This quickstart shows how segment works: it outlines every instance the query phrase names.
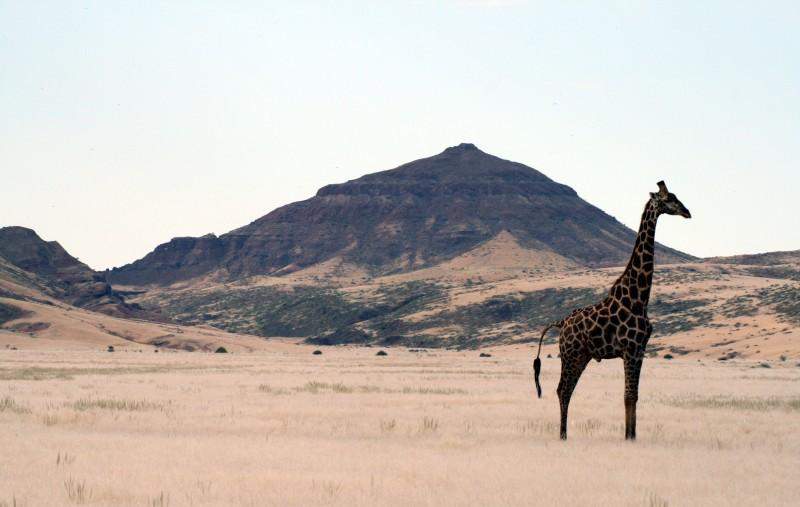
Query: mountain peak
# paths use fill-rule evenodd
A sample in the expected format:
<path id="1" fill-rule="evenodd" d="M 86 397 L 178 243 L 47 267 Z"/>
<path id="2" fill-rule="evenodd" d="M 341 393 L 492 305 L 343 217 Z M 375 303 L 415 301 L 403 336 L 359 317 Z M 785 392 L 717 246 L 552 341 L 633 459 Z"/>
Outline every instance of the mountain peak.
<path id="1" fill-rule="evenodd" d="M 443 153 L 461 153 L 465 152 L 474 151 L 481 152 L 481 150 L 477 148 L 474 144 L 470 143 L 460 143 L 459 145 L 446 148 Z"/>
<path id="2" fill-rule="evenodd" d="M 20 226 L 7 226 L 3 227 L 0 227 L 0 237 L 14 235 L 25 237 L 40 239 L 37 233 L 32 229 L 26 227 Z"/>
<path id="3" fill-rule="evenodd" d="M 90 270 L 87 266 L 67 253 L 65 249 L 56 241 L 45 241 L 32 229 L 20 226 L 8 226 L 0 228 L 0 255 L 22 269 L 41 275 L 45 273 L 51 274 L 60 269 L 70 268 L 80 270 Z"/>

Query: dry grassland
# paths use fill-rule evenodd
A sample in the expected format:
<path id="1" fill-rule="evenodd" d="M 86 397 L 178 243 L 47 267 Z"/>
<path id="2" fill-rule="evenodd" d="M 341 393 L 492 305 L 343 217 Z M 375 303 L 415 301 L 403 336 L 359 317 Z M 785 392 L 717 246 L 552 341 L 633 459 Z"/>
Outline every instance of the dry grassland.
<path id="1" fill-rule="evenodd" d="M 94 351 L 0 350 L 0 506 L 111 505 L 137 506 L 392 505 L 621 505 L 625 506 L 730 505 L 797 505 L 800 493 L 800 369 L 793 360 L 763 368 L 756 363 L 645 360 L 639 407 L 639 441 L 623 442 L 622 366 L 619 361 L 592 363 L 579 384 L 571 408 L 570 441 L 558 441 L 556 388 L 560 361 L 544 359 L 544 399 L 536 400 L 530 373 L 530 348 L 491 349 L 492 358 L 479 358 L 477 352 L 431 351 L 421 353 L 388 348 L 388 357 L 376 357 L 372 348 L 326 348 L 318 356 L 308 347 L 280 341 L 266 351 L 229 354 L 135 352 L 135 348 L 109 353 Z"/>

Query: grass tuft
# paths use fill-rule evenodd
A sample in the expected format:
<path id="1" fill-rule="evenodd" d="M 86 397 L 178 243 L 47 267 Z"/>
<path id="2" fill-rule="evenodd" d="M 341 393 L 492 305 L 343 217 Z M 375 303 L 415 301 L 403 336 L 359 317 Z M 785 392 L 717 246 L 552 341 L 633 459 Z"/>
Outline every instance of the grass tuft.
<path id="1" fill-rule="evenodd" d="M 74 410 L 81 411 L 85 411 L 95 409 L 113 410 L 124 411 L 137 411 L 158 409 L 162 405 L 144 400 L 99 399 L 84 398 L 69 404 Z"/>
<path id="2" fill-rule="evenodd" d="M 56 462 L 56 466 L 62 466 L 71 465 L 76 459 L 74 455 L 70 455 L 69 453 L 65 452 L 63 454 L 59 451 L 57 454 Z"/>
<path id="3" fill-rule="evenodd" d="M 78 481 L 70 477 L 64 483 L 64 485 L 69 501 L 78 504 L 83 504 L 91 501 L 93 494 L 91 489 L 87 488 L 85 481 Z"/>
<path id="4" fill-rule="evenodd" d="M 150 499 L 148 503 L 149 507 L 168 507 L 170 504 L 170 495 L 165 493 L 161 490 L 160 494 Z"/>
<path id="5" fill-rule="evenodd" d="M 380 420 L 380 426 L 381 432 L 385 433 L 389 433 L 393 431 L 397 427 L 397 422 L 395 418 L 390 420 Z"/>
<path id="6" fill-rule="evenodd" d="M 439 424 L 438 419 L 431 417 L 424 417 L 420 422 L 419 429 L 421 433 L 433 433 L 439 430 Z"/>
<path id="7" fill-rule="evenodd" d="M 669 502 L 665 499 L 661 497 L 657 494 L 653 492 L 649 492 L 646 497 L 645 504 L 649 507 L 669 507 Z"/>
<path id="8" fill-rule="evenodd" d="M 0 412 L 6 412 L 6 411 L 18 414 L 24 414 L 32 412 L 28 407 L 20 404 L 10 397 L 6 396 L 0 400 Z"/>

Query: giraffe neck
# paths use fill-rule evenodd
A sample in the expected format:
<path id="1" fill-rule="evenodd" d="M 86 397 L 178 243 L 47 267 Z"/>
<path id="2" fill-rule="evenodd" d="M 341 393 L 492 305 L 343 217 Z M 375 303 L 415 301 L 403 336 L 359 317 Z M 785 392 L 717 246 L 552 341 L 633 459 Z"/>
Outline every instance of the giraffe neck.
<path id="1" fill-rule="evenodd" d="M 638 233 L 631 257 L 623 273 L 612 288 L 612 294 L 620 292 L 614 290 L 619 286 L 630 298 L 632 307 L 636 313 L 645 313 L 648 304 L 652 285 L 654 269 L 654 250 L 656 225 L 659 215 L 654 201 L 650 200 L 646 205 L 642 216 Z"/>

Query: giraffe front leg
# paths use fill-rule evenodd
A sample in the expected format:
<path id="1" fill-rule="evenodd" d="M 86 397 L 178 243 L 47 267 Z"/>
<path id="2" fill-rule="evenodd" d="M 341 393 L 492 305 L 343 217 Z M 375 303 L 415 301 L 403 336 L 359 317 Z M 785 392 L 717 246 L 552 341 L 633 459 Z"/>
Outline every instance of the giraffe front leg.
<path id="1" fill-rule="evenodd" d="M 641 368 L 643 358 L 638 354 L 633 357 L 627 357 L 624 359 L 625 379 L 625 394 L 624 394 L 626 418 L 625 425 L 626 425 L 625 436 L 626 440 L 636 440 L 636 406 L 638 399 L 638 387 Z"/>

